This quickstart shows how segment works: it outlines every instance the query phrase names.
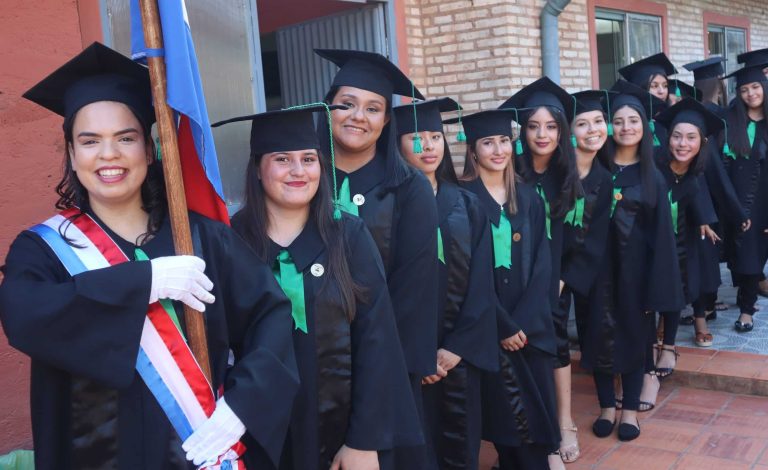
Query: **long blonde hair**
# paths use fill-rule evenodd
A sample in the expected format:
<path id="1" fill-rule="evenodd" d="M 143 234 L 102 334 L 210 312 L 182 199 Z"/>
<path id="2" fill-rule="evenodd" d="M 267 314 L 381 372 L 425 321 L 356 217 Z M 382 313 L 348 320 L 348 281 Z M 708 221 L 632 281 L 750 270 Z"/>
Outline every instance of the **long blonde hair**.
<path id="1" fill-rule="evenodd" d="M 521 180 L 515 171 L 514 160 L 514 153 L 504 171 L 504 180 L 508 201 L 508 211 L 513 215 L 517 213 L 517 207 L 516 186 Z M 471 181 L 479 178 L 479 174 L 475 148 L 479 138 L 471 142 L 467 141 L 464 165 L 461 181 Z"/>

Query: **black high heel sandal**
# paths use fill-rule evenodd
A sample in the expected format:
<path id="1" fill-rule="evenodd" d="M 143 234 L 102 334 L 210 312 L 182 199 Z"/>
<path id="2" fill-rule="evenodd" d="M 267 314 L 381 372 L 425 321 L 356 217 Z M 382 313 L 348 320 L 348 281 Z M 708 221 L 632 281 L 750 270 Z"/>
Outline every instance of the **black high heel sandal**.
<path id="1" fill-rule="evenodd" d="M 672 346 L 662 345 L 660 348 L 659 357 L 660 359 L 661 355 L 661 351 L 669 351 L 674 353 L 675 359 L 675 366 L 671 367 L 655 367 L 655 375 L 660 379 L 662 379 L 669 376 L 673 373 L 676 366 L 677 360 L 681 355 L 676 351 L 676 346 Z M 659 358 L 657 362 L 658 363 Z"/>

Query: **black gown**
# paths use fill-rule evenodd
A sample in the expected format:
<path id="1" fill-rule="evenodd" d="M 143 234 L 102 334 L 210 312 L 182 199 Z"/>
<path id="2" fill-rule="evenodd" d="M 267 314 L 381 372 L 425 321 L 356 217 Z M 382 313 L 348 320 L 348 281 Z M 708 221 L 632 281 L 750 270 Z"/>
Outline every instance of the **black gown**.
<path id="1" fill-rule="evenodd" d="M 562 276 L 565 286 L 559 300 L 560 310 L 567 313 L 570 309 L 571 296 L 574 300 L 574 310 L 580 347 L 583 351 L 584 342 L 597 341 L 599 336 L 599 323 L 590 320 L 589 299 L 605 254 L 610 218 L 610 211 L 612 196 L 612 183 L 611 174 L 595 159 L 588 175 L 580 181 L 584 192 L 584 209 L 582 226 L 577 226 L 567 221 L 564 225 L 564 241 L 562 269 Z"/>
<path id="2" fill-rule="evenodd" d="M 507 206 L 500 207 L 488 192 L 481 180 L 477 179 L 462 183 L 463 187 L 477 195 L 491 224 L 498 226 L 502 210 L 506 211 L 513 230 L 512 257 L 511 270 L 503 267 L 494 268 L 494 282 L 499 302 L 497 309 L 498 341 L 505 339 L 522 330 L 526 335 L 528 343 L 521 351 L 512 352 L 499 348 L 500 371 L 495 373 L 482 373 L 483 438 L 496 444 L 508 447 L 535 444 L 553 451 L 559 445 L 560 437 L 557 420 L 553 368 L 553 359 L 556 352 L 556 343 L 549 300 L 551 291 L 551 272 L 550 245 L 547 240 L 543 202 L 532 188 L 523 184 L 517 185 L 518 212 L 514 215 L 509 214 Z"/>
<path id="3" fill-rule="evenodd" d="M 481 408 L 480 377 L 481 371 L 498 371 L 498 352 L 496 325 L 496 298 L 493 284 L 491 231 L 488 219 L 476 196 L 450 182 L 441 182 L 436 197 L 444 257 L 439 266 L 438 346 L 462 357 L 461 362 L 436 384 L 422 386 L 430 452 L 430 459 L 434 467 L 442 470 L 453 469 L 477 470 L 481 433 Z"/>
<path id="4" fill-rule="evenodd" d="M 751 228 L 743 233 L 738 226 L 732 225 L 726 227 L 726 256 L 730 270 L 740 275 L 757 275 L 762 274 L 768 248 L 768 238 L 763 232 L 768 226 L 768 143 L 765 138 L 766 132 L 766 120 L 764 119 L 756 124 L 756 136 L 749 158 L 738 156 L 734 159 L 724 156 L 725 168 L 747 217 L 751 219 Z"/>
<path id="5" fill-rule="evenodd" d="M 371 235 L 359 218 L 344 214 L 342 218 L 343 235 L 347 249 L 346 256 L 352 278 L 363 291 L 357 305 L 354 319 L 350 322 L 342 305 L 338 284 L 328 282 L 329 257 L 319 231 L 313 220 L 308 221 L 301 233 L 287 248 L 296 267 L 303 274 L 307 333 L 294 328 L 293 340 L 301 383 L 294 405 L 280 469 L 289 470 L 327 470 L 342 445 L 361 450 L 377 450 L 381 454 L 388 452 L 396 445 L 416 445 L 423 441 L 418 417 L 397 335 L 391 302 L 386 287 L 383 268 Z M 272 241 L 268 250 L 268 259 L 274 260 L 283 248 Z M 240 216 L 233 217 L 233 227 L 238 231 Z"/>
<path id="6" fill-rule="evenodd" d="M 0 315 L 10 344 L 31 357 L 31 405 L 36 468 L 46 470 L 101 468 L 192 469 L 197 468 L 186 461 L 178 434 L 135 369 L 142 328 L 147 311 L 151 284 L 151 263 L 131 262 L 70 276 L 51 249 L 38 235 L 25 230 L 12 244 L 4 268 L 5 277 L 0 289 Z M 298 376 L 291 339 L 291 308 L 268 266 L 261 262 L 229 227 L 196 214 L 189 213 L 196 254 L 206 261 L 205 274 L 212 280 L 215 302 L 206 307 L 205 317 L 214 391 L 223 386 L 227 402 L 247 428 L 245 442 L 250 452 L 257 454 L 269 465 L 248 468 L 272 468 L 277 463 L 288 426 L 293 399 L 298 388 Z M 155 237 L 140 247 L 150 259 L 174 254 L 170 225 L 167 217 Z M 105 227 L 106 231 L 130 259 L 134 259 L 134 245 L 122 239 Z M 235 362 L 233 367 L 227 367 L 231 348 Z M 175 303 L 176 312 L 181 312 L 182 305 Z"/>
<path id="7" fill-rule="evenodd" d="M 437 292 L 438 284 L 437 235 L 437 209 L 432 188 L 424 175 L 410 167 L 405 167 L 408 175 L 401 184 L 393 188 L 386 187 L 387 163 L 385 158 L 401 158 L 396 154 L 386 156 L 378 153 L 369 163 L 349 174 L 335 168 L 339 184 L 349 177 L 350 194 L 358 207 L 358 212 L 372 236 L 383 262 L 401 345 L 410 377 L 413 393 L 420 416 L 424 419 L 421 386 L 422 378 L 436 373 L 437 338 Z M 396 458 L 400 467 L 422 470 L 426 456 L 423 446 L 416 448 L 397 450 Z"/>
<path id="8" fill-rule="evenodd" d="M 615 208 L 611 217 L 606 252 L 595 286 L 598 290 L 592 298 L 590 309 L 600 309 L 595 313 L 589 312 L 599 326 L 599 342 L 584 342 L 582 364 L 591 369 L 607 373 L 629 373 L 644 369 L 646 348 L 654 327 L 654 311 L 679 311 L 684 305 L 680 275 L 667 191 L 663 176 L 656 169 L 651 182 L 656 199 L 656 205 L 650 204 L 641 184 L 640 163 L 618 169 L 613 176 Z"/>

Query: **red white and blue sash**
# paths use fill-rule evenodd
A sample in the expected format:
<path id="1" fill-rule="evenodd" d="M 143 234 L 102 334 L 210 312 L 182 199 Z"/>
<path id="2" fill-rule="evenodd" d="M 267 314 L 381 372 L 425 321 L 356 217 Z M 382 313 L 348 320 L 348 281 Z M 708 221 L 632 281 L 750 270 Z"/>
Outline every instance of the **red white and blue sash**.
<path id="1" fill-rule="evenodd" d="M 166 414 L 182 441 L 186 440 L 213 412 L 216 406 L 214 393 L 178 328 L 158 301 L 149 305 L 141 337 L 136 369 Z M 81 211 L 72 207 L 29 229 L 41 237 L 52 249 L 72 277 L 85 271 L 104 268 L 129 261 L 129 259 L 103 229 L 87 214 L 74 218 Z M 222 456 L 217 464 L 205 468 L 214 470 L 245 469 L 244 464 L 238 460 L 246 446 L 238 442 Z M 66 242 L 59 233 L 61 227 L 66 227 L 66 235 L 70 242 Z"/>

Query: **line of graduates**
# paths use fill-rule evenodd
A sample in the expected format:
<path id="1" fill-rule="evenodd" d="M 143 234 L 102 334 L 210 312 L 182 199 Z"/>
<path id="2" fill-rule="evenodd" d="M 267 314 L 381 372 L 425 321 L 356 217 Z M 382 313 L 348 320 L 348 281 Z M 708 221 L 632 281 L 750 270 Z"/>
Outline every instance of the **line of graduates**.
<path id="1" fill-rule="evenodd" d="M 738 331 L 749 332 L 766 256 L 768 130 L 765 126 L 768 50 L 746 54 L 749 64 L 734 73 L 738 93 L 732 105 L 716 106 L 723 66 L 717 58 L 686 65 L 697 76 L 696 88 L 670 78 L 677 71 L 662 53 L 627 66 L 613 89 L 568 93 L 546 77 L 534 81 L 495 108 L 468 114 L 450 97 L 425 98 L 399 69 L 381 55 L 361 51 L 317 50 L 316 54 L 340 67 L 327 94 L 319 103 L 228 119 L 213 126 L 251 124 L 244 204 L 228 226 L 190 212 L 197 256 L 174 256 L 162 175 L 150 134 L 154 119 L 147 69 L 95 43 L 27 92 L 25 97 L 64 117 L 65 168 L 56 208 L 69 211 L 53 235 L 79 250 L 68 233 L 81 217 L 92 221 L 126 255 L 127 262 L 71 275 L 61 254 L 34 230 L 21 232 L 8 251 L 0 293 L 0 318 L 11 345 L 32 357 L 31 403 L 37 468 L 225 468 L 224 455 L 245 445 L 233 461 L 252 469 L 477 469 L 481 438 L 495 444 L 501 469 L 556 469 L 579 458 L 578 432 L 571 417 L 568 315 L 574 307 L 583 367 L 593 372 L 600 410 L 592 432 L 607 438 L 618 424 L 618 438 L 627 442 L 640 436 L 638 413 L 653 408 L 660 379 L 672 373 L 676 362 L 675 338 L 680 322 L 694 324 L 697 345 L 713 344 L 705 322 L 715 314 L 721 238 L 739 295 Z M 179 436 L 153 386 L 136 368 L 147 308 L 162 299 L 169 315 L 187 305 L 205 312 L 216 408 L 187 438 Z M 451 137 L 465 146 L 463 175 L 457 176 L 444 124 L 458 131 Z M 680 320 L 681 309 L 692 303 L 694 318 Z M 395 94 L 413 102 L 394 107 Z"/>

